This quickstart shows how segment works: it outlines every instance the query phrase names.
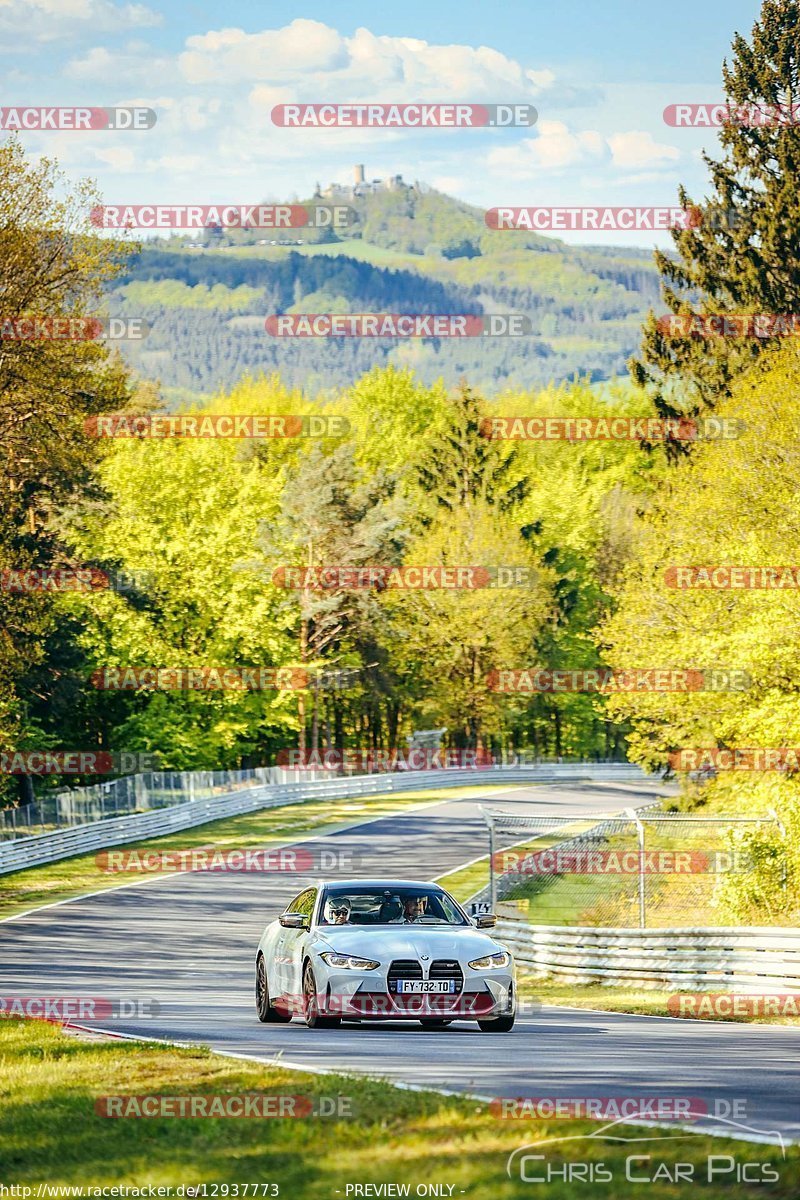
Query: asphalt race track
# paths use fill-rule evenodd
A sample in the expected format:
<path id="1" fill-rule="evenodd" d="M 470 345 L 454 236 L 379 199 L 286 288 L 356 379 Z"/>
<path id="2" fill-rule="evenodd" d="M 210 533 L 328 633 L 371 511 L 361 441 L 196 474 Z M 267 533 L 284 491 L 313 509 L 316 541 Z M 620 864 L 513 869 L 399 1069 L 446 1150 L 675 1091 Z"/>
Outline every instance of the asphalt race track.
<path id="1" fill-rule="evenodd" d="M 316 1070 L 361 1071 L 404 1083 L 467 1091 L 483 1096 L 693 1097 L 728 1116 L 733 1102 L 746 1102 L 745 1124 L 752 1130 L 800 1141 L 800 1029 L 617 1015 L 550 1007 L 519 1018 L 512 1033 L 487 1035 L 468 1022 L 437 1032 L 423 1031 L 417 1023 L 310 1030 L 297 1020 L 289 1025 L 259 1025 L 253 1003 L 254 954 L 262 928 L 317 874 L 195 873 L 150 878 L 148 882 L 64 903 L 0 923 L 0 988 L 3 996 L 85 996 L 156 999 L 159 1015 L 109 1019 L 92 1024 L 121 1033 L 206 1044 L 217 1050 Z M 344 874 L 430 879 L 487 852 L 487 833 L 475 799 L 444 802 L 366 822 L 330 835 L 293 844 L 316 855 L 332 848 L 358 856 L 358 869 Z M 648 801 L 650 785 L 585 784 L 518 787 L 483 801 L 509 811 L 577 815 L 588 812 L 613 812 Z M 708 1118 L 714 1128 L 727 1128 L 724 1121 Z"/>

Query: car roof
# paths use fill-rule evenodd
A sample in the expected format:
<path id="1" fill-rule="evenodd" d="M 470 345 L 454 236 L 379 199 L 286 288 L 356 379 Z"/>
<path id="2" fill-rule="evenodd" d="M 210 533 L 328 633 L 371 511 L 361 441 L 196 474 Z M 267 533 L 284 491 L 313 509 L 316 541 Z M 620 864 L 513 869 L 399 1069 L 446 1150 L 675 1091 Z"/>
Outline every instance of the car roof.
<path id="1" fill-rule="evenodd" d="M 439 890 L 444 890 L 437 884 L 430 881 L 395 879 L 333 879 L 320 881 L 316 886 L 323 887 L 358 887 L 390 889 L 395 888 L 418 887 L 427 889 L 432 888 Z"/>

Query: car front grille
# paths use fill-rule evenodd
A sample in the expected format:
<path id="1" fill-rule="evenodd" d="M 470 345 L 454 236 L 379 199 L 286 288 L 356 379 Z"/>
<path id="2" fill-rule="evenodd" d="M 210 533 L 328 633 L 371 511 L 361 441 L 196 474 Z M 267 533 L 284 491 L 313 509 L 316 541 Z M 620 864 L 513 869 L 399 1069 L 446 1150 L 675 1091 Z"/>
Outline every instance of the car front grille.
<path id="1" fill-rule="evenodd" d="M 388 987 L 390 992 L 396 992 L 396 984 L 398 980 L 421 980 L 423 977 L 422 964 L 416 960 L 393 960 L 387 974 Z"/>
<path id="2" fill-rule="evenodd" d="M 455 980 L 455 991 L 461 992 L 463 988 L 463 972 L 457 960 L 435 960 L 430 964 L 429 979 L 440 979 Z"/>

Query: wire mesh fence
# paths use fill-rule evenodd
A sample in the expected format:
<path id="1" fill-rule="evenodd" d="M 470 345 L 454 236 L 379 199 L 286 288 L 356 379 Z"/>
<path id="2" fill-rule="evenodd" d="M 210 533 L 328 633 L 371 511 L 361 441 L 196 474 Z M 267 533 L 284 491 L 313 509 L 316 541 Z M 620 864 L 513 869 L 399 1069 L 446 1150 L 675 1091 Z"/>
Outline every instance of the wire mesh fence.
<path id="1" fill-rule="evenodd" d="M 0 809 L 0 841 L 49 832 L 59 829 L 208 798 L 244 788 L 283 783 L 354 777 L 366 774 L 390 774 L 411 769 L 402 759 L 356 755 L 351 759 L 338 755 L 328 759 L 323 751 L 311 766 L 280 766 L 218 771 L 154 772 L 123 776 L 92 785 L 67 789 L 37 798 L 28 804 Z M 557 759 L 528 760 L 517 755 L 482 759 L 472 752 L 466 764 L 474 770 L 485 770 L 552 766 L 561 770 L 580 765 Z M 434 756 L 420 765 L 436 771 L 457 770 L 463 765 L 461 754 L 456 763 L 439 762 Z M 638 772 L 638 768 L 622 763 L 596 759 L 588 766 L 612 765 L 622 771 Z"/>
<path id="2" fill-rule="evenodd" d="M 778 817 L 698 816 L 664 812 L 656 805 L 609 817 L 524 817 L 486 808 L 483 812 L 489 828 L 489 884 L 473 901 L 493 908 L 499 900 L 510 903 L 533 924 L 575 926 L 666 928 L 674 926 L 727 924 L 726 892 L 751 869 L 751 861 L 740 832 L 769 825 L 780 835 Z"/>
<path id="3" fill-rule="evenodd" d="M 238 790 L 258 787 L 286 780 L 290 773 L 276 768 L 256 768 L 247 770 L 176 772 L 153 772 L 121 777 L 94 785 L 62 791 L 20 807 L 0 810 L 0 841 L 49 832 L 54 830 L 205 799 Z"/>

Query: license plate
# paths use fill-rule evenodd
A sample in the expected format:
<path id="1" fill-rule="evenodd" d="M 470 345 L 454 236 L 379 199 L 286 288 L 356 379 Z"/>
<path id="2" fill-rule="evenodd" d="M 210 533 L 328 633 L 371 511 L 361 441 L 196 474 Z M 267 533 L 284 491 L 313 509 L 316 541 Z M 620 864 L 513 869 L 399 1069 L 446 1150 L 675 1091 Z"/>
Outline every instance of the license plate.
<path id="1" fill-rule="evenodd" d="M 396 985 L 396 992 L 406 994 L 446 994 L 455 992 L 455 980 L 397 980 Z"/>

